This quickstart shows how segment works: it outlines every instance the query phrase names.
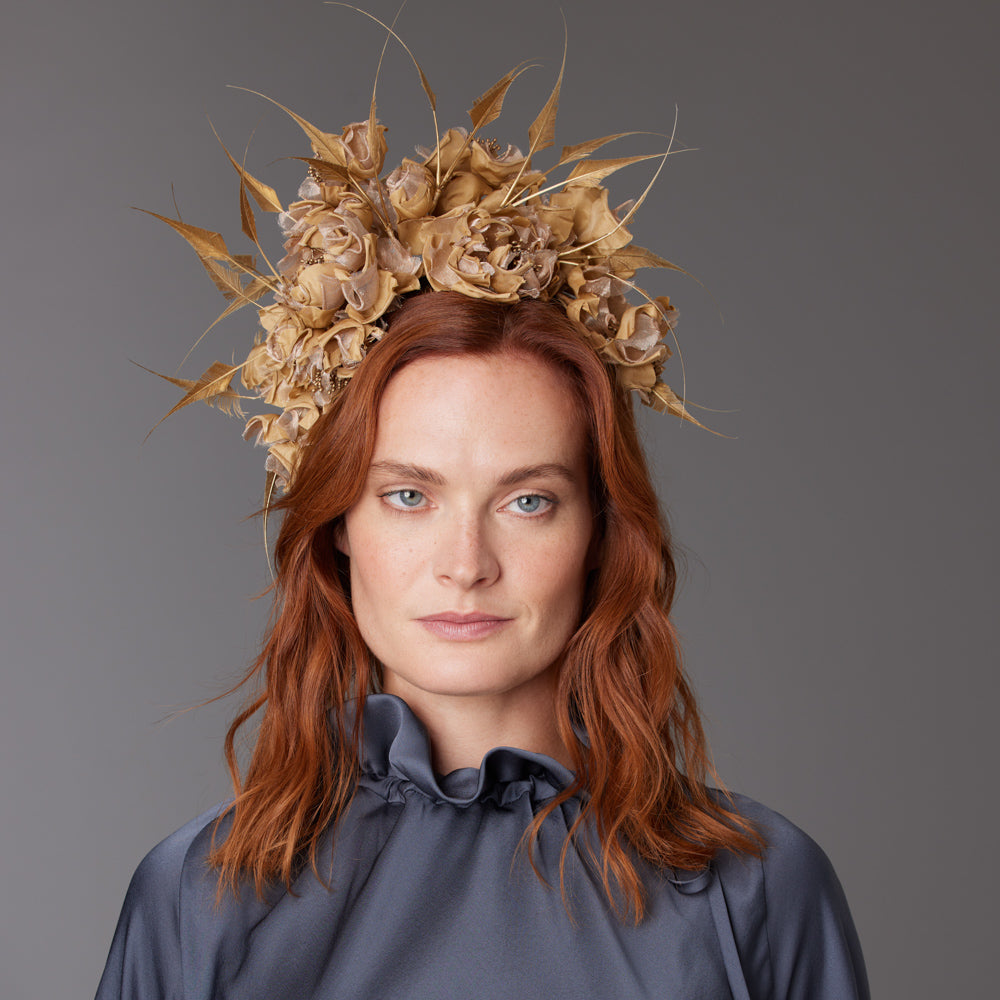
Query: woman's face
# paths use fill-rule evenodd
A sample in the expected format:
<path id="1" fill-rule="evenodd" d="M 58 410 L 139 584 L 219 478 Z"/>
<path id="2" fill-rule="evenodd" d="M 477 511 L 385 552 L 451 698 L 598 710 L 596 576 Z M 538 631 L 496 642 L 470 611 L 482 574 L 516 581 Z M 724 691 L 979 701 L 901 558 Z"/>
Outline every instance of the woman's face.
<path id="1" fill-rule="evenodd" d="M 553 667 L 579 623 L 594 534 L 584 430 L 571 392 L 558 372 L 532 357 L 429 358 L 411 363 L 389 380 L 380 409 L 373 457 L 362 496 L 346 516 L 339 547 L 349 556 L 352 604 L 364 640 L 383 666 L 383 689 L 414 703 L 431 696 L 530 696 L 533 690 L 551 697 Z"/>

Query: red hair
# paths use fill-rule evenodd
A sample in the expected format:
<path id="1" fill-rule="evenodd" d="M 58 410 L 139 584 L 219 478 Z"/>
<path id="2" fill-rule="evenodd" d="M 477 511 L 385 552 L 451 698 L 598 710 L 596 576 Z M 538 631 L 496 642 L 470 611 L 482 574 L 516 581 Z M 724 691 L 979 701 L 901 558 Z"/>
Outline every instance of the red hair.
<path id="1" fill-rule="evenodd" d="M 290 880 L 304 856 L 317 868 L 316 850 L 321 834 L 346 812 L 358 775 L 359 731 L 348 732 L 343 706 L 353 697 L 362 702 L 377 680 L 378 666 L 363 641 L 351 609 L 346 557 L 338 550 L 335 537 L 343 517 L 360 496 L 370 463 L 381 397 L 393 374 L 418 358 L 513 353 L 537 358 L 561 373 L 574 393 L 586 431 L 601 556 L 587 583 L 582 620 L 563 656 L 557 696 L 558 730 L 573 759 L 576 781 L 541 810 L 525 834 L 529 852 L 546 817 L 567 798 L 586 791 L 571 838 L 581 824 L 593 824 L 601 847 L 597 863 L 612 907 L 641 920 L 645 895 L 633 858 L 637 856 L 658 868 L 700 869 L 720 848 L 759 854 L 761 838 L 706 781 L 714 775 L 694 698 L 682 671 L 676 635 L 669 616 L 677 579 L 670 539 L 647 469 L 628 395 L 565 313 L 555 305 L 531 300 L 501 305 L 446 291 L 413 296 L 393 316 L 388 332 L 371 350 L 349 385 L 312 428 L 291 488 L 274 506 L 284 512 L 276 547 L 275 601 L 269 631 L 260 654 L 242 683 L 263 679 L 259 693 L 235 719 L 226 737 L 226 754 L 235 790 L 229 832 L 210 857 L 220 871 L 220 885 L 234 888 L 248 875 L 260 891 L 269 880 Z M 259 732 L 245 777 L 241 776 L 235 753 L 237 731 L 262 709 Z M 573 727 L 584 729 L 589 745 L 581 743 Z"/>

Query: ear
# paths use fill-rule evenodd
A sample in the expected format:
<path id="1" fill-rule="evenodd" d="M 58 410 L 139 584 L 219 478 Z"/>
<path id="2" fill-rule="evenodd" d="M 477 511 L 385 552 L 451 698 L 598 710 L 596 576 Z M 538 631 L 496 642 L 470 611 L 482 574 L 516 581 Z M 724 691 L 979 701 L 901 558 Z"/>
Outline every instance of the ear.
<path id="1" fill-rule="evenodd" d="M 349 537 L 345 518 L 341 517 L 334 530 L 334 537 L 336 548 L 349 559 L 351 555 Z"/>

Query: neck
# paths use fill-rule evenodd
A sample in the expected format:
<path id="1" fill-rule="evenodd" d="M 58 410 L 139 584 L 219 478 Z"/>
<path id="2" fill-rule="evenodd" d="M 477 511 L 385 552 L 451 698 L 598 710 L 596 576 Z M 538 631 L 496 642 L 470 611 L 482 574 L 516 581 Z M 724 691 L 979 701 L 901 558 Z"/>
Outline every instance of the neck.
<path id="1" fill-rule="evenodd" d="M 558 733 L 554 706 L 556 678 L 553 673 L 538 678 L 538 683 L 507 693 L 445 695 L 416 688 L 391 675 L 386 676 L 385 692 L 402 698 L 426 728 L 430 739 L 434 769 L 441 774 L 468 767 L 478 768 L 487 751 L 499 746 L 508 746 L 549 756 L 568 767 L 572 767 L 571 758 Z"/>

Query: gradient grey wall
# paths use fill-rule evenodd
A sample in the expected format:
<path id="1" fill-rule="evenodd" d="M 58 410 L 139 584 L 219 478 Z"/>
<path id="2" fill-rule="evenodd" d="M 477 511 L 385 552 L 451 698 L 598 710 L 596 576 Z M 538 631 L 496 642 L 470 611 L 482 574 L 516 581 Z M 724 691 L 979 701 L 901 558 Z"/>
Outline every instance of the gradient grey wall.
<path id="1" fill-rule="evenodd" d="M 678 615 L 721 772 L 731 784 L 789 815 L 827 848 L 847 889 L 866 950 L 875 995 L 886 999 L 987 996 L 996 935 L 995 790 L 997 421 L 995 308 L 997 7 L 979 2 L 708 2 L 662 5 L 574 1 L 559 141 L 569 143 L 627 128 L 669 131 L 678 104 L 680 139 L 699 150 L 673 158 L 643 210 L 634 235 L 702 279 L 652 275 L 645 284 L 678 302 L 689 397 L 729 412 L 708 415 L 720 438 L 653 416 L 643 422 L 677 535 L 692 557 Z M 238 424 L 213 411 L 188 409 L 140 442 L 176 394 L 127 360 L 170 372 L 222 302 L 183 243 L 130 204 L 170 214 L 172 182 L 185 220 L 238 234 L 236 180 L 206 125 L 206 109 L 234 149 L 259 127 L 249 162 L 288 199 L 301 171 L 273 157 L 306 151 L 295 126 L 255 97 L 224 88 L 232 82 L 265 92 L 329 129 L 364 116 L 380 33 L 356 15 L 309 0 L 213 0 L 57 2 L 8 11 L 3 32 L 2 503 L 2 697 L 0 701 L 0 994 L 7 1000 L 75 998 L 93 993 L 131 870 L 155 842 L 226 792 L 219 751 L 229 705 L 204 708 L 161 723 L 171 710 L 213 695 L 252 656 L 266 608 L 247 599 L 267 583 L 257 525 L 240 521 L 260 500 L 263 455 L 240 442 Z M 459 123 L 472 100 L 516 61 L 544 57 L 513 95 L 495 134 L 520 141 L 557 72 L 562 29 L 555 3 L 410 2 L 400 27 L 439 92 L 442 124 Z M 399 50 L 389 52 L 380 104 L 395 161 L 431 134 L 413 71 Z M 244 347 L 249 328 L 237 318 L 197 354 L 189 374 Z M 623 201 L 649 176 L 639 168 L 614 183 Z M 392 17 L 393 3 L 371 0 L 374 13 Z"/>

